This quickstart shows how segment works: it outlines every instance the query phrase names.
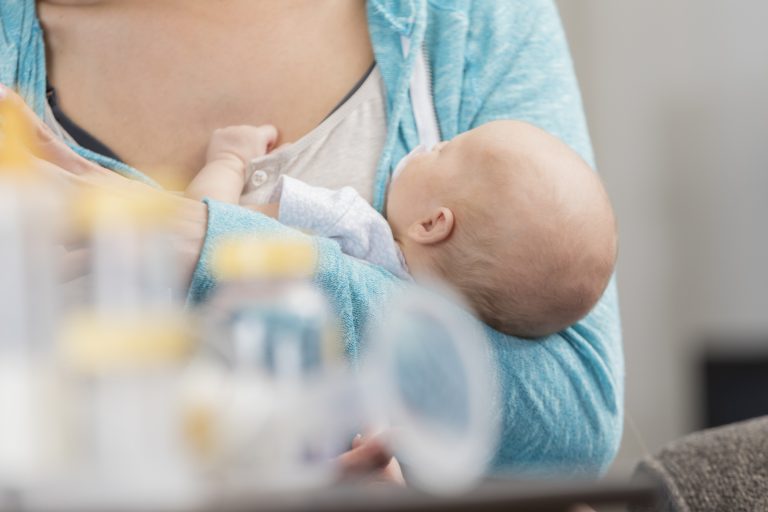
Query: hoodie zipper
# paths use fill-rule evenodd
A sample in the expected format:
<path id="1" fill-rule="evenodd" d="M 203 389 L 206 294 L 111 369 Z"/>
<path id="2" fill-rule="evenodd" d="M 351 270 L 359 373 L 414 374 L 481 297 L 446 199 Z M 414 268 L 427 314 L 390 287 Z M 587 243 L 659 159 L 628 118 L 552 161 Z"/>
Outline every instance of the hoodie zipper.
<path id="1" fill-rule="evenodd" d="M 410 80 L 409 91 L 415 120 L 419 137 L 419 143 L 424 145 L 429 149 L 440 141 L 440 131 L 433 99 L 432 82 L 432 75 L 427 55 L 426 48 L 422 46 L 418 51 Z M 406 58 L 411 50 L 410 45 L 410 40 L 403 36 L 401 40 L 403 53 Z"/>
<path id="2" fill-rule="evenodd" d="M 423 60 L 425 73 L 425 83 L 427 96 L 429 99 L 429 106 L 428 106 L 431 130 L 434 132 L 434 144 L 436 144 L 442 140 L 441 136 L 436 108 L 434 102 L 433 85 L 433 76 L 427 51 L 426 46 L 421 46 L 421 52 Z"/>

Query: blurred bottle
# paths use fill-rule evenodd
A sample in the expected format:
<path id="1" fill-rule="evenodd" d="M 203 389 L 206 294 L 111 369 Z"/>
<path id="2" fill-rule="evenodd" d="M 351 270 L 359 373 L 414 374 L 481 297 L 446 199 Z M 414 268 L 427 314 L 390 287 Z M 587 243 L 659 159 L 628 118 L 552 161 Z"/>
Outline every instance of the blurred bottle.
<path id="1" fill-rule="evenodd" d="M 340 336 L 326 299 L 311 281 L 316 265 L 316 251 L 307 238 L 271 239 L 246 237 L 223 242 L 213 256 L 212 265 L 220 284 L 205 311 L 205 344 L 192 363 L 188 320 L 184 316 L 166 221 L 174 214 L 169 204 L 152 197 L 125 198 L 93 192 L 73 199 L 75 218 L 88 262 L 80 283 L 88 287 L 76 304 L 70 304 L 61 328 L 56 304 L 57 262 L 55 221 L 61 218 L 54 199 L 62 195 L 30 170 L 32 137 L 19 114 L 0 101 L 0 284 L 0 486 L 31 487 L 55 474 L 51 501 L 76 507 L 84 504 L 159 507 L 194 505 L 201 490 L 196 464 L 223 476 L 228 490 L 271 491 L 326 485 L 336 477 L 333 461 L 363 425 L 392 428 L 391 448 L 408 467 L 411 481 L 438 492 L 456 492 L 470 486 L 484 471 L 498 437 L 492 404 L 496 391 L 486 343 L 474 320 L 441 295 L 412 288 L 390 301 L 387 318 L 373 329 L 362 374 L 353 378 L 344 371 Z"/>
<path id="2" fill-rule="evenodd" d="M 180 376 L 192 350 L 187 322 L 183 315 L 175 282 L 170 238 L 166 230 L 167 221 L 173 213 L 168 204 L 150 197 L 125 198 L 93 193 L 78 197 L 76 217 L 90 257 L 89 292 L 86 300 L 70 311 L 66 319 L 61 354 L 71 385 L 74 452 L 69 476 L 69 497 L 73 504 L 92 503 L 103 505 L 119 503 L 137 506 L 176 506 L 194 502 L 198 489 L 185 445 L 179 397 Z"/>
<path id="3" fill-rule="evenodd" d="M 304 238 L 276 239 L 246 237 L 226 241 L 219 246 L 212 260 L 213 270 L 221 284 L 210 306 L 213 341 L 211 345 L 235 371 L 256 372 L 265 375 L 285 386 L 297 385 L 303 381 L 310 380 L 330 362 L 335 362 L 339 355 L 334 324 L 325 297 L 311 282 L 316 263 L 315 248 Z"/>
<path id="4" fill-rule="evenodd" d="M 332 477 L 331 458 L 339 452 L 338 429 L 329 425 L 328 410 L 323 408 L 328 379 L 341 364 L 341 349 L 335 322 L 324 296 L 311 282 L 316 263 L 315 248 L 305 239 L 270 239 L 246 237 L 223 242 L 213 257 L 213 269 L 220 283 L 207 309 L 207 335 L 205 356 L 190 373 L 190 406 L 198 434 L 206 433 L 207 439 L 198 439 L 196 443 L 226 469 L 228 485 L 241 489 L 280 489 L 319 485 L 329 482 Z M 214 393 L 203 391 L 204 382 L 219 389 Z M 205 427 L 202 418 L 209 418 L 212 423 Z"/>
<path id="5" fill-rule="evenodd" d="M 0 483 L 13 486 L 27 486 L 44 477 L 56 463 L 62 448 L 59 433 L 50 428 L 57 411 L 57 386 L 53 366 L 57 315 L 55 298 L 56 278 L 55 224 L 60 215 L 55 186 L 34 170 L 31 152 L 34 146 L 34 136 L 15 103 L 3 100 L 0 104 L 0 284 L 0 432 Z"/>

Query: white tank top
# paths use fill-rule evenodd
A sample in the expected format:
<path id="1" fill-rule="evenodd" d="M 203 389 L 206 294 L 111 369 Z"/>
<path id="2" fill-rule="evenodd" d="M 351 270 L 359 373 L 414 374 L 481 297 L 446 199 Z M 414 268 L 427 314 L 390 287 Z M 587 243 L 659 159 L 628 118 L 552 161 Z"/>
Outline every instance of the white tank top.
<path id="1" fill-rule="evenodd" d="M 385 90 L 378 66 L 374 66 L 361 85 L 330 115 L 315 128 L 293 143 L 284 145 L 268 155 L 253 161 L 248 170 L 249 174 L 240 204 L 253 204 L 264 203 L 270 198 L 280 175 L 284 174 L 303 181 L 310 185 L 336 189 L 346 186 L 351 186 L 370 203 L 372 199 L 377 164 L 386 138 Z M 55 119 L 47 102 L 44 121 L 61 137 L 70 142 L 75 142 L 63 129 Z"/>
<path id="2" fill-rule="evenodd" d="M 355 92 L 328 117 L 315 128 L 295 142 L 282 146 L 268 155 L 254 160 L 248 169 L 249 175 L 240 204 L 256 204 L 268 201 L 276 185 L 280 175 L 286 175 L 300 180 L 310 185 L 336 189 L 346 186 L 351 186 L 370 203 L 372 199 L 375 173 L 386 135 L 386 118 L 384 85 L 378 67 L 374 66 L 368 76 Z"/>

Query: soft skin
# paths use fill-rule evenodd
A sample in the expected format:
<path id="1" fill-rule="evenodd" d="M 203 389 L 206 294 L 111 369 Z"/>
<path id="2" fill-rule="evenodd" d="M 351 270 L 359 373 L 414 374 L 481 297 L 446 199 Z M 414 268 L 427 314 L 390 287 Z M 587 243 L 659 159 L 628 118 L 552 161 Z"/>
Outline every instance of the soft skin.
<path id="1" fill-rule="evenodd" d="M 404 59 L 400 36 L 409 37 L 413 50 L 424 46 L 432 68 L 435 103 L 442 138 L 447 140 L 474 127 L 496 119 L 521 119 L 541 127 L 573 147 L 590 165 L 594 165 L 577 85 L 564 34 L 552 0 L 510 0 L 503 2 L 456 0 L 449 2 L 370 0 L 367 4 L 367 30 L 387 91 L 388 132 L 378 169 L 373 205 L 382 210 L 391 166 L 419 143 L 408 97 L 408 84 L 416 52 Z M 553 469 L 576 475 L 595 475 L 605 470 L 617 451 L 622 431 L 624 374 L 617 295 L 613 282 L 590 314 L 575 325 L 536 344 L 486 330 L 497 367 L 501 391 L 494 403 L 503 427 L 494 463 L 498 469 L 541 473 Z M 344 256 L 334 242 L 316 240 L 320 262 L 314 281 L 328 294 L 340 319 L 349 359 L 358 360 L 365 325 L 369 320 L 385 314 L 384 304 L 396 282 L 390 274 Z M 46 70 L 44 41 L 32 0 L 0 1 L 0 83 L 17 87 L 38 115 L 44 115 Z M 209 200 L 207 214 L 201 217 L 205 239 L 189 292 L 191 302 L 203 302 L 215 287 L 209 256 L 221 238 L 237 233 L 280 232 L 286 229 L 273 220 L 239 206 Z M 147 176 L 131 167 L 78 148 L 79 153 L 127 177 L 154 184 Z M 117 72 L 108 76 L 116 83 L 128 76 L 137 77 L 144 89 L 154 89 L 154 69 L 140 68 L 134 73 Z M 252 119 L 252 124 L 271 122 L 282 129 L 286 123 L 274 118 Z M 264 32 L 247 25 L 250 35 L 262 45 Z M 174 103 L 174 89 L 163 89 L 164 105 Z M 237 120 L 221 119 L 217 126 L 239 124 Z M 201 161 L 205 142 L 201 142 L 197 150 Z M 153 117 L 143 116 L 146 126 Z M 200 138 L 207 140 L 209 129 Z M 233 52 L 230 57 L 248 52 Z"/>
<path id="2" fill-rule="evenodd" d="M 236 204 L 245 183 L 247 168 L 251 160 L 267 154 L 276 142 L 278 135 L 277 129 L 271 125 L 254 126 L 240 125 L 215 130 L 208 145 L 205 165 L 186 188 L 185 195 L 190 198 L 200 200 L 207 198 Z"/>
<path id="3" fill-rule="evenodd" d="M 488 123 L 435 146 L 432 150 L 409 155 L 400 165 L 390 187 L 387 208 L 389 224 L 413 277 L 445 280 L 459 292 L 482 320 L 504 333 L 527 338 L 538 338 L 558 332 L 579 320 L 592 309 L 604 291 L 613 271 L 616 254 L 616 228 L 610 202 L 597 174 L 568 146 L 539 128 L 521 121 L 501 120 Z"/>

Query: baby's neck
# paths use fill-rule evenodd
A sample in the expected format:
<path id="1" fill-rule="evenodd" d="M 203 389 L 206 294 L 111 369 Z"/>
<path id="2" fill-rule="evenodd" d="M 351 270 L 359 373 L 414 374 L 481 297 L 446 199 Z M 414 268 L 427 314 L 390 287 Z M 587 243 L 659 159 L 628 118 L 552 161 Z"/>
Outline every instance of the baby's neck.
<path id="1" fill-rule="evenodd" d="M 396 237 L 395 241 L 402 253 L 409 273 L 414 277 L 421 276 L 427 277 L 435 274 L 433 259 L 431 253 L 435 248 L 416 243 L 407 239 L 399 240 Z"/>

